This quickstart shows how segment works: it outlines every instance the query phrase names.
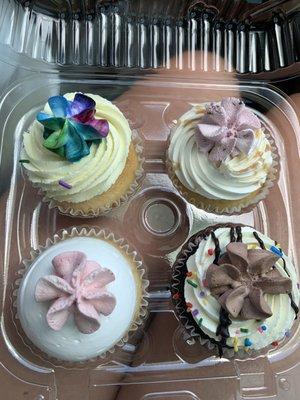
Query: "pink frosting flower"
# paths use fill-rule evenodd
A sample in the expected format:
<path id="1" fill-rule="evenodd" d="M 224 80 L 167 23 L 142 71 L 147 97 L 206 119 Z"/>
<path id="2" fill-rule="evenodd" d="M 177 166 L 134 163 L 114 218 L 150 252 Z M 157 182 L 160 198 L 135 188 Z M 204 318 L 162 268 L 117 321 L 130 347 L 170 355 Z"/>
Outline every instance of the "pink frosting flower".
<path id="1" fill-rule="evenodd" d="M 52 261 L 53 266 L 55 271 L 55 275 L 49 275 L 42 278 L 38 281 L 35 292 L 35 297 L 38 302 L 49 301 L 54 300 L 49 309 L 46 316 L 48 325 L 55 331 L 59 331 L 65 324 L 71 312 L 73 312 L 76 325 L 79 330 L 83 333 L 92 333 L 99 329 L 100 325 L 99 319 L 99 315 L 102 314 L 106 316 L 112 313 L 116 304 L 116 300 L 114 296 L 105 289 L 106 285 L 115 280 L 115 276 L 109 269 L 103 268 L 96 262 L 88 260 L 83 252 L 76 251 L 64 252 L 56 256 Z"/>
<path id="2" fill-rule="evenodd" d="M 223 161 L 230 155 L 235 156 L 240 153 L 249 154 L 251 148 L 254 141 L 254 132 L 261 127 L 261 123 L 255 114 L 249 109 L 245 105 L 240 99 L 228 97 L 222 100 L 220 104 L 212 103 L 206 107 L 206 112 L 198 126 L 196 137 L 198 145 L 200 151 L 207 154 L 209 159 L 217 164 Z"/>

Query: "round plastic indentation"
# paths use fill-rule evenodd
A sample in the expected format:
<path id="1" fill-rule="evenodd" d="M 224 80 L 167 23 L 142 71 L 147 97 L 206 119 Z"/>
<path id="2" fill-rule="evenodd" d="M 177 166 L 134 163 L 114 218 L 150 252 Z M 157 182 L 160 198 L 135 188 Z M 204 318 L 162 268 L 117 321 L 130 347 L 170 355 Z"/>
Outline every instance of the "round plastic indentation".
<path id="1" fill-rule="evenodd" d="M 187 239 L 190 229 L 192 214 L 190 210 L 190 206 L 179 196 L 175 193 L 161 187 L 152 187 L 142 191 L 130 204 L 128 209 L 124 217 L 124 226 L 128 227 L 128 235 L 136 245 L 149 255 L 161 255 L 166 254 L 176 249 Z"/>
<path id="2" fill-rule="evenodd" d="M 176 205 L 170 200 L 161 198 L 159 199 L 149 200 L 144 206 L 142 218 L 142 221 L 146 230 L 148 230 L 151 234 L 156 235 L 169 235 L 175 232 L 179 225 L 181 220 L 181 216 L 180 211 Z"/>

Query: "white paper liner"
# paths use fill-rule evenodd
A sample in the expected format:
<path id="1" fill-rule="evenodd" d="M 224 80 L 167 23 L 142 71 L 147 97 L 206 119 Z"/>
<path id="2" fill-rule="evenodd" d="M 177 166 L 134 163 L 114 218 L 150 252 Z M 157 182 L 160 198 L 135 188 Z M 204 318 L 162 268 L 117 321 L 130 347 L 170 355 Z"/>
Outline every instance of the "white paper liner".
<path id="1" fill-rule="evenodd" d="M 39 189 L 39 194 L 43 196 L 41 200 L 45 203 L 48 203 L 49 209 L 57 208 L 61 214 L 69 215 L 70 216 L 80 218 L 94 218 L 109 213 L 113 209 L 117 208 L 126 203 L 137 191 L 140 186 L 142 180 L 144 176 L 144 170 L 143 166 L 144 162 L 142 140 L 140 139 L 136 130 L 132 130 L 132 142 L 138 158 L 138 167 L 135 173 L 135 179 L 130 186 L 126 192 L 122 195 L 120 199 L 106 205 L 95 210 L 91 210 L 87 213 L 81 210 L 77 210 L 70 207 L 65 207 L 58 202 L 51 198 L 47 197 L 47 194 L 40 188 L 38 184 L 30 182 L 33 186 Z"/>
<path id="2" fill-rule="evenodd" d="M 209 337 L 202 331 L 203 335 L 197 332 L 194 325 L 189 321 L 194 317 L 190 317 L 186 310 L 186 306 L 183 292 L 181 289 L 182 280 L 184 280 L 186 276 L 183 276 L 183 269 L 186 269 L 186 262 L 189 257 L 198 246 L 202 239 L 202 237 L 207 235 L 211 232 L 221 227 L 245 226 L 241 224 L 229 224 L 219 224 L 208 227 L 192 236 L 182 248 L 177 256 L 177 257 L 173 266 L 171 290 L 173 297 L 173 303 L 177 317 L 182 324 L 185 330 L 190 337 L 200 342 L 201 345 L 205 345 L 208 349 L 213 351 L 217 356 L 218 352 L 218 346 L 215 339 Z M 223 347 L 223 357 L 228 358 L 232 358 L 245 359 L 251 357 L 256 357 L 260 355 L 264 355 L 274 348 L 272 345 L 270 345 L 258 350 L 240 348 L 236 353 L 232 347 Z M 180 293 L 180 297 L 178 299 L 174 299 L 174 293 Z M 285 341 L 285 336 L 280 340 L 278 340 L 279 345 Z"/>
<path id="3" fill-rule="evenodd" d="M 271 189 L 276 183 L 278 181 L 280 170 L 280 159 L 277 147 L 273 138 L 269 132 L 265 129 L 264 131 L 265 135 L 269 142 L 271 149 L 273 160 L 272 164 L 268 173 L 267 179 L 254 198 L 250 198 L 241 199 L 238 204 L 231 206 L 223 207 L 219 207 L 213 204 L 209 204 L 209 200 L 207 197 L 206 202 L 201 201 L 200 197 L 196 192 L 194 197 L 192 196 L 190 191 L 187 190 L 178 178 L 173 168 L 172 162 L 166 157 L 167 171 L 172 182 L 180 194 L 191 204 L 210 213 L 213 213 L 221 215 L 238 215 L 242 213 L 249 212 L 262 200 L 267 197 Z M 170 135 L 167 148 L 169 147 L 169 142 L 171 135 Z M 177 126 L 173 126 L 172 131 Z"/>
<path id="4" fill-rule="evenodd" d="M 64 229 L 60 231 L 51 238 L 46 239 L 46 244 L 30 251 L 30 259 L 22 260 L 23 268 L 17 272 L 18 278 L 14 283 L 12 304 L 13 306 L 12 313 L 13 311 L 14 324 L 17 332 L 25 346 L 36 356 L 45 361 L 49 362 L 55 366 L 64 366 L 70 368 L 80 368 L 85 367 L 92 363 L 93 365 L 105 362 L 105 359 L 115 352 L 117 348 L 123 347 L 128 341 L 133 333 L 143 326 L 148 313 L 148 299 L 149 295 L 147 291 L 149 284 L 145 267 L 138 253 L 128 244 L 124 238 L 117 237 L 114 233 L 106 229 L 82 227 L 73 227 L 68 229 Z M 64 361 L 50 356 L 45 353 L 34 345 L 26 335 L 21 326 L 17 313 L 17 298 L 20 285 L 23 277 L 25 273 L 36 259 L 47 249 L 53 245 L 60 242 L 75 237 L 91 237 L 101 239 L 109 242 L 115 246 L 131 261 L 132 265 L 136 268 L 138 277 L 141 284 L 141 299 L 130 327 L 124 334 L 122 338 L 110 348 L 96 357 L 83 361 Z"/>

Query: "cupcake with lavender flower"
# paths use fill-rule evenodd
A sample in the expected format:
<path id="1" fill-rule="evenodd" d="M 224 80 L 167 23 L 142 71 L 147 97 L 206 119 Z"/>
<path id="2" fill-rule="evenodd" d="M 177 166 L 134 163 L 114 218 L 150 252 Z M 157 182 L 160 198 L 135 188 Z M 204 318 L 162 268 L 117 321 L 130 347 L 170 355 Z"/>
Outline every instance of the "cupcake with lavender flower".
<path id="1" fill-rule="evenodd" d="M 201 104 L 197 105 L 180 117 L 170 136 L 167 157 L 168 168 L 172 181 L 184 197 L 193 204 L 210 212 L 232 214 L 248 210 L 254 207 L 258 202 L 266 197 L 278 176 L 278 153 L 272 137 L 255 113 L 238 98 L 225 98 L 219 103 Z"/>
<path id="2" fill-rule="evenodd" d="M 25 168 L 30 181 L 45 194 L 45 199 L 50 201 L 50 206 L 57 206 L 61 212 L 77 216 L 96 216 L 118 205 L 127 198 L 137 186 L 137 180 L 141 175 L 141 166 L 140 147 L 134 145 L 131 129 L 125 117 L 119 109 L 109 101 L 97 95 L 77 93 L 70 93 L 63 96 L 50 97 L 43 111 L 39 112 L 29 131 L 24 133 L 24 144 L 21 156 L 21 161 Z"/>

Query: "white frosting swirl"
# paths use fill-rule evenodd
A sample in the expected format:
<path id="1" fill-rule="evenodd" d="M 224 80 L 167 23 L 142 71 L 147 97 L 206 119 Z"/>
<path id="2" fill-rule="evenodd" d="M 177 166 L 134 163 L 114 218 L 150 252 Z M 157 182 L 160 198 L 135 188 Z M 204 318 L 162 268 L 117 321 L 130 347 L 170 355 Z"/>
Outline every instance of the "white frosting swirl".
<path id="1" fill-rule="evenodd" d="M 109 133 L 106 139 L 103 139 L 100 144 L 92 144 L 90 148 L 90 154 L 78 161 L 73 163 L 61 158 L 61 157 L 43 146 L 43 127 L 38 121 L 34 121 L 28 132 L 24 132 L 24 148 L 22 152 L 22 158 L 30 160 L 29 164 L 24 162 L 24 166 L 27 170 L 29 178 L 32 182 L 38 185 L 49 197 L 63 203 L 63 201 L 76 203 L 88 200 L 107 191 L 115 182 L 124 170 L 128 154 L 131 141 L 132 133 L 128 123 L 125 117 L 121 111 L 109 101 L 97 95 L 86 94 L 96 102 L 96 112 L 95 117 L 99 119 L 106 119 L 109 123 Z M 72 186 L 71 190 L 58 185 L 58 180 L 63 180 Z M 73 100 L 75 93 L 69 93 L 63 96 L 69 100 Z M 44 109 L 46 113 L 51 114 L 50 108 L 48 102 Z"/>
<path id="2" fill-rule="evenodd" d="M 232 319 L 232 323 L 229 327 L 230 338 L 227 339 L 227 344 L 233 347 L 233 338 L 236 337 L 238 348 L 244 348 L 244 341 L 247 337 L 252 343 L 251 348 L 258 350 L 269 345 L 274 341 L 278 341 L 285 337 L 286 332 L 290 330 L 294 321 L 295 313 L 291 306 L 291 300 L 287 294 L 272 295 L 270 294 L 263 294 L 272 311 L 273 315 L 264 321 Z M 192 280 L 196 282 L 199 287 L 195 288 L 186 281 L 184 289 L 186 302 L 192 303 L 192 310 L 198 310 L 198 314 L 194 317 L 197 322 L 202 317 L 201 327 L 202 331 L 212 338 L 219 341 L 221 338 L 216 336 L 216 332 L 219 321 L 220 305 L 216 299 L 210 293 L 209 289 L 205 287 L 203 283 L 208 267 L 213 263 L 215 255 L 208 255 L 208 249 L 215 249 L 215 244 L 210 234 L 206 239 L 201 241 L 195 254 L 189 257 L 187 264 L 188 271 L 192 272 L 193 276 Z M 283 258 L 286 263 L 286 268 L 292 281 L 292 296 L 295 303 L 299 305 L 299 290 L 297 286 L 298 279 L 296 271 L 293 265 L 287 256 L 283 254 Z M 248 248 L 260 248 L 259 244 L 252 232 L 257 232 L 250 227 L 242 227 L 242 241 L 248 245 Z M 226 246 L 230 241 L 230 228 L 218 228 L 214 232 L 219 241 L 221 254 L 226 251 Z M 267 250 L 276 244 L 264 234 L 258 233 Z M 288 276 L 283 267 L 283 260 L 279 259 L 275 265 L 279 272 L 284 276 Z M 266 331 L 260 332 L 259 328 L 262 324 L 266 326 Z M 241 332 L 240 328 L 247 329 L 249 332 Z"/>
<path id="3" fill-rule="evenodd" d="M 234 157 L 228 156 L 224 162 L 218 167 L 209 160 L 206 154 L 199 151 L 197 145 L 195 133 L 197 128 L 197 124 L 205 112 L 205 106 L 199 105 L 194 107 L 182 116 L 173 130 L 171 134 L 168 152 L 168 157 L 172 164 L 173 170 L 180 181 L 186 188 L 207 198 L 219 200 L 238 200 L 243 198 L 258 190 L 264 184 L 273 161 L 270 145 L 262 129 L 258 129 L 255 133 L 255 139 L 251 149 L 248 155 L 242 153 Z"/>

